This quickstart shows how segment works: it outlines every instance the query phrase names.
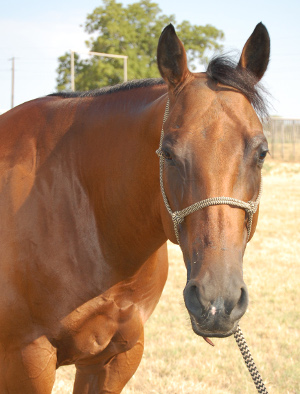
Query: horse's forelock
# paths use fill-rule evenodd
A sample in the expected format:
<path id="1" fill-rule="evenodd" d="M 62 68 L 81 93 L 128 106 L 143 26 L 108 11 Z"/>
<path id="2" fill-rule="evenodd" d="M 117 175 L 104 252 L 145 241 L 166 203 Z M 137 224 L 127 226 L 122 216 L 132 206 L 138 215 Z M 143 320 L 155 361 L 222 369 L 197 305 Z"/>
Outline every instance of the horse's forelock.
<path id="1" fill-rule="evenodd" d="M 257 79 L 252 73 L 247 70 L 237 66 L 235 62 L 226 55 L 221 55 L 213 58 L 208 65 L 206 73 L 213 80 L 222 84 L 236 89 L 246 96 L 252 105 L 259 117 L 262 119 L 268 118 L 268 102 L 266 98 L 268 93 L 261 83 L 257 83 Z"/>

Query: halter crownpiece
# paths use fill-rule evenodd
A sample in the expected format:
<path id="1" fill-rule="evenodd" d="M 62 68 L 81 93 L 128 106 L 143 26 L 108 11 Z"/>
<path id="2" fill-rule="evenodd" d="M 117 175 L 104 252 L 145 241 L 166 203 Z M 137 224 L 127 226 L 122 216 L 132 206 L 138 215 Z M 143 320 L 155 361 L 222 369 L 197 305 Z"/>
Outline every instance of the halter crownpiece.
<path id="1" fill-rule="evenodd" d="M 262 177 L 261 179 L 259 191 L 258 195 L 255 201 L 244 202 L 244 201 L 229 197 L 214 197 L 205 199 L 195 203 L 187 207 L 180 211 L 175 211 L 173 212 L 169 204 L 164 188 L 163 180 L 164 156 L 162 150 L 162 144 L 164 136 L 164 132 L 163 128 L 169 114 L 169 98 L 166 105 L 164 116 L 159 147 L 156 152 L 159 157 L 160 163 L 160 183 L 161 191 L 165 205 L 167 210 L 171 216 L 174 225 L 174 229 L 177 241 L 180 246 L 179 233 L 178 226 L 183 222 L 185 217 L 190 214 L 196 211 L 204 208 L 209 206 L 220 205 L 228 205 L 238 207 L 245 210 L 248 214 L 247 233 L 247 242 L 249 241 L 253 219 L 253 216 L 256 212 L 261 198 L 262 192 Z"/>

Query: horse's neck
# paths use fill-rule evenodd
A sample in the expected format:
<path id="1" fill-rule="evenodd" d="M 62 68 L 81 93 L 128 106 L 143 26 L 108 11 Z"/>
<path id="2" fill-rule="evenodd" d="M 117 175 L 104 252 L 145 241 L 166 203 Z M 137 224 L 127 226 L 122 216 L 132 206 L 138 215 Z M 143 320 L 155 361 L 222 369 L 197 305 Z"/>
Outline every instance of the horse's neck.
<path id="1" fill-rule="evenodd" d="M 89 108 L 90 115 L 95 121 L 85 133 L 85 145 L 83 157 L 84 177 L 90 202 L 95 214 L 101 248 L 106 259 L 122 265 L 122 261 L 126 260 L 126 270 L 128 270 L 128 262 L 132 264 L 133 270 L 136 263 L 150 256 L 166 239 L 162 226 L 160 215 L 161 196 L 159 182 L 159 161 L 154 151 L 158 148 L 165 101 L 162 90 L 156 94 L 152 93 L 145 105 L 146 97 L 136 97 L 141 93 L 137 90 L 134 98 L 129 97 L 119 98 L 115 102 L 113 95 L 103 100 L 103 105 L 99 107 L 99 102 Z"/>

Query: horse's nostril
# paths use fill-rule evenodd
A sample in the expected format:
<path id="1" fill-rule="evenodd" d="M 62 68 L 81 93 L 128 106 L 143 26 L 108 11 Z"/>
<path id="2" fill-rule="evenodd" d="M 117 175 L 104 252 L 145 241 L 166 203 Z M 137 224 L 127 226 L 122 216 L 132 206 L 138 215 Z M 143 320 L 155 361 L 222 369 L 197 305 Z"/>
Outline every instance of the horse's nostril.
<path id="1" fill-rule="evenodd" d="M 241 294 L 239 299 L 236 305 L 233 309 L 230 316 L 233 321 L 237 320 L 241 318 L 245 312 L 248 305 L 248 293 L 246 285 L 241 288 Z"/>
<path id="2" fill-rule="evenodd" d="M 193 284 L 188 284 L 185 289 L 184 292 L 184 298 L 185 304 L 188 310 L 192 313 L 197 315 L 201 314 L 202 310 L 202 306 L 200 300 L 198 289 L 197 285 Z"/>
<path id="3" fill-rule="evenodd" d="M 246 302 L 248 305 L 248 295 L 246 289 L 247 288 L 242 287 L 241 290 L 241 296 L 239 300 L 237 305 L 240 307 L 242 307 Z"/>
<path id="4" fill-rule="evenodd" d="M 191 302 L 196 308 L 199 303 L 199 300 L 197 292 L 197 288 L 194 284 L 193 286 L 190 286 L 189 291 L 189 297 Z"/>

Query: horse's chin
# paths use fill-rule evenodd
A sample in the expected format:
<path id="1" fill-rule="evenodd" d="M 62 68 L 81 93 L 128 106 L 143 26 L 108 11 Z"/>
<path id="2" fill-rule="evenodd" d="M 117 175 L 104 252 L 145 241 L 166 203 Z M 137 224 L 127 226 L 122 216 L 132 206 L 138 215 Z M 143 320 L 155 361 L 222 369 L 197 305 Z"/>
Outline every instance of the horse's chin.
<path id="1" fill-rule="evenodd" d="M 193 319 L 191 319 L 192 328 L 195 334 L 202 337 L 209 343 L 213 345 L 209 340 L 206 339 L 211 338 L 225 338 L 231 336 L 236 331 L 239 321 L 235 322 L 234 326 L 228 331 L 223 332 L 219 331 L 207 331 L 201 328 L 201 326 Z"/>

